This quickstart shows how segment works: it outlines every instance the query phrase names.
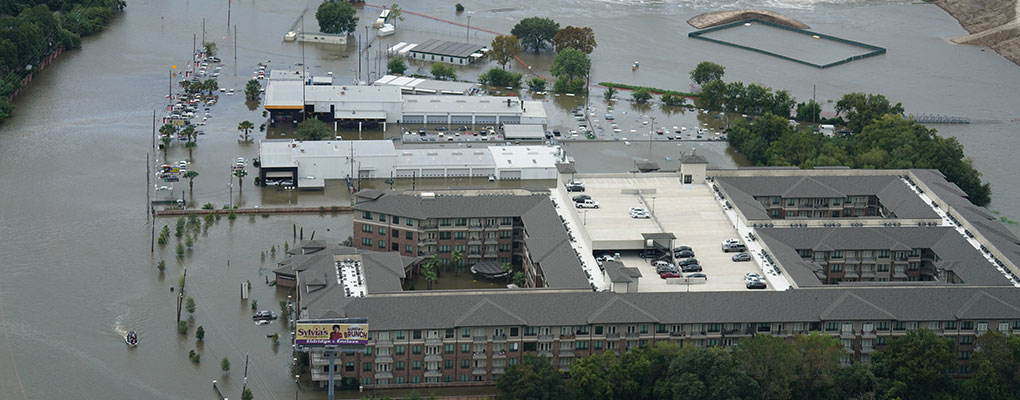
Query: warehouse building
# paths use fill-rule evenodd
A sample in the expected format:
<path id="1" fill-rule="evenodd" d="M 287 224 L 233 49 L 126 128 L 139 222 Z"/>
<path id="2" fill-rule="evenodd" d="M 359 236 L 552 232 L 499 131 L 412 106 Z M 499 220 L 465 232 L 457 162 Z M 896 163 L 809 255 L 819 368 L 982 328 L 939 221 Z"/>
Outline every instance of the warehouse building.
<path id="1" fill-rule="evenodd" d="M 485 57 L 489 50 L 486 46 L 460 42 L 446 41 L 431 39 L 422 43 L 415 45 L 407 52 L 407 56 L 412 59 L 433 62 L 440 62 L 459 65 L 465 65 L 473 63 Z"/>

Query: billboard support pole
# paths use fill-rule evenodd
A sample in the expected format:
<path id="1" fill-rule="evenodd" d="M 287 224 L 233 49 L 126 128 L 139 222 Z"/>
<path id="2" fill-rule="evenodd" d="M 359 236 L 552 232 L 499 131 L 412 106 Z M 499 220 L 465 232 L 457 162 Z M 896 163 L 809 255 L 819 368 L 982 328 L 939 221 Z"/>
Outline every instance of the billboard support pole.
<path id="1" fill-rule="evenodd" d="M 329 350 L 331 351 L 327 351 L 329 355 L 329 379 L 328 400 L 334 400 L 335 370 L 335 351 Z"/>

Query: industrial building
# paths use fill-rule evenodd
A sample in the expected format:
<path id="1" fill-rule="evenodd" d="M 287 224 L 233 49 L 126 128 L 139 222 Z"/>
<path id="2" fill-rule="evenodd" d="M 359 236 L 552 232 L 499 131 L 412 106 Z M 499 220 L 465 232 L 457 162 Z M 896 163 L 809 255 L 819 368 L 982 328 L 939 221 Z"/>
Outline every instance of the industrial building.
<path id="1" fill-rule="evenodd" d="M 360 129 L 380 123 L 384 130 L 387 123 L 410 124 L 483 124 L 487 125 L 546 124 L 548 119 L 542 101 L 525 101 L 517 97 L 489 96 L 405 95 L 403 85 L 363 86 L 321 85 L 304 84 L 299 80 L 270 80 L 267 86 L 264 107 L 270 114 L 270 125 L 280 122 L 300 120 L 303 110 L 306 118 L 314 118 L 333 123 L 336 130 L 342 125 Z M 435 85 L 430 90 L 453 92 L 468 90 L 459 85 L 450 86 L 447 90 Z"/>
<path id="2" fill-rule="evenodd" d="M 466 95 L 471 94 L 472 90 L 476 88 L 476 84 L 464 82 L 435 80 L 397 75 L 386 75 L 372 83 L 375 86 L 393 86 L 400 87 L 403 94 L 438 95 Z"/>
<path id="3" fill-rule="evenodd" d="M 357 207 L 354 231 L 365 249 L 390 250 L 404 258 L 437 254 L 446 259 L 444 246 L 478 246 L 477 261 L 525 255 L 542 257 L 537 248 L 575 247 L 559 265 L 541 262 L 541 270 L 591 279 L 589 257 L 576 249 L 629 244 L 648 246 L 649 238 L 677 238 L 677 244 L 693 244 L 702 262 L 712 262 L 712 251 L 722 254 L 715 236 L 705 245 L 695 240 L 724 230 L 747 244 L 754 260 L 740 264 L 757 268 L 775 290 L 656 291 L 660 279 L 630 265 L 627 258 L 606 262 L 594 290 L 550 279 L 548 287 L 368 293 L 364 296 L 348 296 L 343 290 L 323 291 L 342 282 L 307 282 L 297 275 L 299 318 L 367 318 L 371 333 L 364 352 L 352 349 L 339 352 L 341 388 L 382 389 L 493 385 L 507 369 L 529 355 L 548 358 L 554 367 L 566 372 L 577 358 L 607 352 L 617 353 L 662 342 L 699 347 L 729 347 L 752 335 L 792 336 L 813 333 L 835 337 L 843 344 L 842 364 L 867 362 L 891 342 L 913 330 L 926 329 L 951 340 L 960 357 L 955 374 L 971 374 L 969 358 L 978 336 L 993 331 L 1020 336 L 1020 269 L 1020 240 L 984 209 L 970 204 L 963 192 L 935 170 L 786 169 L 782 168 L 707 169 L 698 157 L 686 157 L 680 173 L 579 174 L 562 167 L 556 188 L 543 195 L 496 200 L 407 193 L 366 192 Z M 587 211 L 582 224 L 574 207 L 564 205 L 564 182 L 584 179 L 588 194 L 603 203 L 601 208 Z M 783 214 L 810 198 L 830 198 L 823 213 L 771 219 L 772 198 L 779 196 Z M 658 196 L 659 208 L 646 203 L 654 218 L 641 220 L 626 217 L 627 207 Z M 313 381 L 323 386 L 327 376 L 325 357 L 312 355 L 309 362 Z M 548 215 L 534 221 L 516 221 L 513 215 L 527 215 L 529 201 Z M 849 195 L 851 214 L 834 216 L 832 199 L 845 200 Z M 500 232 L 510 232 L 510 253 L 500 253 Z M 788 187 L 770 188 L 745 177 L 784 183 Z M 493 257 L 485 247 L 491 230 L 495 235 Z M 726 274 L 707 271 L 715 281 L 729 279 Z M 549 234 L 567 226 L 574 229 L 569 235 Z M 616 228 L 617 241 L 600 224 Z M 527 251 L 512 248 L 523 239 Z M 783 196 L 797 200 L 787 207 Z"/>
<path id="4" fill-rule="evenodd" d="M 559 147 L 547 146 L 495 146 L 472 148 L 397 149 L 392 141 L 384 140 L 342 141 L 277 141 L 260 141 L 259 157 L 260 163 L 260 181 L 265 185 L 277 183 L 302 189 L 323 189 L 326 180 L 447 177 L 489 177 L 494 180 L 555 180 L 557 176 L 556 164 L 566 160 L 565 152 Z"/>
<path id="5" fill-rule="evenodd" d="M 406 56 L 412 59 L 433 62 L 440 62 L 461 65 L 465 65 L 473 63 L 485 57 L 489 50 L 486 46 L 468 43 L 447 41 L 431 39 L 422 43 L 415 45 L 408 50 Z M 404 49 L 398 49 L 399 52 Z"/>

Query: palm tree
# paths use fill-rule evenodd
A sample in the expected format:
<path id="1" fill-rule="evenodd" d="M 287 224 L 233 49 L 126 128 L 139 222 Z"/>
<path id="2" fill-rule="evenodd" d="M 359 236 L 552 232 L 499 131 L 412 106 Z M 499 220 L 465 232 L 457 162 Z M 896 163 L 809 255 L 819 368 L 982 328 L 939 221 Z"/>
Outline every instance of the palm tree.
<path id="1" fill-rule="evenodd" d="M 260 83 L 255 79 L 250 79 L 246 84 L 245 93 L 247 101 L 254 101 L 259 99 L 260 92 L 262 88 Z"/>
<path id="2" fill-rule="evenodd" d="M 167 135 L 162 135 L 160 139 L 163 145 L 164 159 L 165 161 L 167 158 L 167 151 L 172 140 L 171 136 Z"/>
<path id="3" fill-rule="evenodd" d="M 511 263 L 508 262 L 504 262 L 502 266 L 502 270 L 506 275 L 507 282 L 508 286 L 510 284 L 511 276 L 511 272 L 513 268 Z"/>
<path id="4" fill-rule="evenodd" d="M 242 169 L 238 169 L 233 172 L 233 175 L 237 177 L 239 182 L 239 194 L 244 191 L 243 190 L 243 178 L 247 175 L 246 171 Z"/>
<path id="5" fill-rule="evenodd" d="M 195 127 L 190 125 L 188 125 L 183 129 L 181 133 L 190 141 L 197 141 L 197 132 Z"/>
<path id="6" fill-rule="evenodd" d="M 459 250 L 454 250 L 451 254 L 450 260 L 452 264 L 454 264 L 457 273 L 460 273 L 461 264 L 464 258 L 463 252 Z"/>
<path id="7" fill-rule="evenodd" d="M 193 141 L 188 141 L 184 146 L 188 149 L 189 155 L 189 159 L 193 159 L 193 149 L 197 146 L 197 142 Z"/>
<path id="8" fill-rule="evenodd" d="M 166 159 L 167 155 L 167 151 L 170 144 L 172 140 L 172 135 L 176 132 L 176 128 L 171 124 L 167 123 L 159 128 L 159 132 L 161 136 L 161 142 L 163 143 L 164 159 Z"/>
<path id="9" fill-rule="evenodd" d="M 608 101 L 612 100 L 616 95 L 618 90 L 613 87 L 608 87 L 603 91 L 604 98 Z"/>
<path id="10" fill-rule="evenodd" d="M 237 127 L 238 130 L 243 132 L 244 141 L 248 141 L 249 137 L 248 138 L 249 133 L 254 129 L 254 124 L 251 122 L 246 120 L 239 123 Z"/>
<path id="11" fill-rule="evenodd" d="M 203 88 L 208 91 L 208 94 L 211 95 L 215 91 L 219 89 L 217 80 L 216 79 L 208 78 L 210 79 L 206 79 L 203 83 Z"/>
<path id="12" fill-rule="evenodd" d="M 432 290 L 433 282 L 437 279 L 436 269 L 440 262 L 438 254 L 433 254 L 433 256 L 422 266 L 421 271 L 422 276 L 426 280 L 427 284 L 427 290 Z"/>
<path id="13" fill-rule="evenodd" d="M 183 176 L 188 179 L 189 179 L 189 192 L 193 197 L 193 182 L 194 178 L 199 177 L 199 172 L 192 170 L 187 171 Z"/>

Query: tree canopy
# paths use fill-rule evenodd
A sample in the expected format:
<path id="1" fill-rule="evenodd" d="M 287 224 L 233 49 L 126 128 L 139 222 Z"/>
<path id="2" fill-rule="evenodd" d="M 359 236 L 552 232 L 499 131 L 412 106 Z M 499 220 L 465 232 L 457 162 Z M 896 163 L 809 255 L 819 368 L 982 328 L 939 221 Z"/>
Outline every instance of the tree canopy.
<path id="1" fill-rule="evenodd" d="M 552 40 L 555 51 L 559 52 L 566 48 L 574 48 L 586 54 L 591 54 L 597 46 L 593 30 L 589 27 L 580 27 L 568 26 L 559 30 L 555 35 Z"/>
<path id="2" fill-rule="evenodd" d="M 835 110 L 839 114 L 845 114 L 848 129 L 854 133 L 859 133 L 874 120 L 887 114 L 896 115 L 902 115 L 904 110 L 900 102 L 893 105 L 882 94 L 866 94 L 858 92 L 845 94 L 836 104 Z"/>
<path id="3" fill-rule="evenodd" d="M 456 71 L 452 66 L 441 63 L 433 63 L 431 69 L 431 73 L 436 79 L 447 80 L 445 79 L 454 80 L 457 78 Z"/>
<path id="4" fill-rule="evenodd" d="M 518 72 L 510 72 L 497 68 L 492 68 L 480 75 L 478 79 L 480 83 L 493 86 L 508 87 L 519 87 L 521 84 L 522 74 Z"/>
<path id="5" fill-rule="evenodd" d="M 559 400 L 567 397 L 567 392 L 560 373 L 553 367 L 547 359 L 531 356 L 525 356 L 519 364 L 510 366 L 497 382 L 496 390 L 500 399 L 511 400 Z"/>
<path id="6" fill-rule="evenodd" d="M 319 25 L 319 30 L 324 33 L 331 34 L 349 34 L 354 32 L 357 28 L 357 24 L 359 19 L 353 6 L 348 1 L 327 1 L 320 4 L 315 15 Z"/>
<path id="7" fill-rule="evenodd" d="M 522 45 L 537 52 L 545 48 L 546 44 L 552 41 L 559 30 L 559 24 L 549 18 L 535 17 L 530 17 L 522 20 L 515 25 L 510 33 L 521 41 Z"/>
<path id="8" fill-rule="evenodd" d="M 326 123 L 314 118 L 310 118 L 298 124 L 296 135 L 303 140 L 319 140 L 330 136 L 334 132 Z"/>
<path id="9" fill-rule="evenodd" d="M 873 371 L 878 380 L 878 395 L 883 398 L 897 398 L 924 399 L 949 398 L 953 383 L 947 373 L 956 363 L 954 345 L 950 339 L 937 336 L 929 330 L 915 330 L 902 337 L 891 340 L 884 351 L 876 353 L 872 358 Z"/>
<path id="10" fill-rule="evenodd" d="M 491 49 L 489 53 L 493 60 L 500 64 L 505 70 L 506 65 L 522 52 L 522 47 L 518 38 L 512 35 L 499 35 L 494 38 L 490 45 Z"/>
<path id="11" fill-rule="evenodd" d="M 403 58 L 397 57 L 390 60 L 387 64 L 387 70 L 389 74 L 401 75 L 407 70 L 407 65 Z"/>
<path id="12" fill-rule="evenodd" d="M 705 84 L 713 81 L 720 80 L 723 78 L 725 71 L 725 67 L 715 63 L 707 61 L 703 61 L 698 64 L 694 70 L 690 71 L 691 80 L 700 86 L 704 86 Z"/>
<path id="13" fill-rule="evenodd" d="M 554 60 L 550 70 L 550 73 L 560 79 L 566 79 L 570 80 L 584 78 L 590 70 L 591 66 L 591 62 L 587 54 L 573 48 L 567 48 L 558 53 Z"/>

